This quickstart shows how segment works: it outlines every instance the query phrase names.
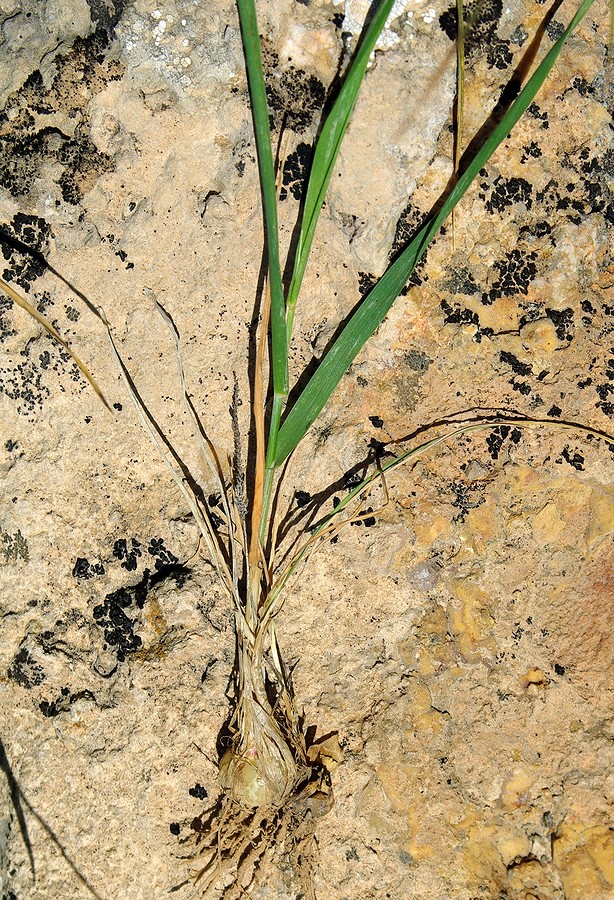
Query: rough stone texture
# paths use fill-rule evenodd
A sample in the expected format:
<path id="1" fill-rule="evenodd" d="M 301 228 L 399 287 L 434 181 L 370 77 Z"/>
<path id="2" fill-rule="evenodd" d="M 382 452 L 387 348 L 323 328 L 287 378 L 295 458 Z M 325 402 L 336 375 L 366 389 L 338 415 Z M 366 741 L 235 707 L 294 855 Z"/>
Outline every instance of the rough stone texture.
<path id="1" fill-rule="evenodd" d="M 241 426 L 248 431 L 247 350 L 262 242 L 257 171 L 236 13 L 231 2 L 1 0 L 0 161 L 3 276 L 22 286 L 92 367 L 114 407 L 111 415 L 95 399 L 66 355 L 25 314 L 0 299 L 2 446 L 0 708 L 0 867 L 4 900 L 101 897 L 109 900 L 193 896 L 182 839 L 216 792 L 215 749 L 233 657 L 232 619 L 183 501 L 141 430 L 115 370 L 102 328 L 79 294 L 105 309 L 142 395 L 190 466 L 197 467 L 194 442 L 182 410 L 172 342 L 144 286 L 165 303 L 182 336 L 190 389 L 218 447 L 230 451 L 232 372 L 241 380 Z M 335 807 L 319 824 L 319 898 L 606 900 L 614 896 L 613 759 L 613 445 L 554 428 L 479 431 L 439 446 L 390 478 L 390 501 L 376 521 L 348 528 L 315 558 L 288 597 L 278 628 L 308 725 L 339 734 L 346 758 L 334 774 Z M 309 492 L 328 510 L 366 460 L 370 441 L 400 438 L 448 415 L 484 406 L 614 430 L 614 266 L 612 255 L 614 153 L 604 85 L 605 9 L 596 5 L 532 108 L 484 171 L 440 236 L 410 286 L 360 356 L 292 462 L 285 493 Z M 337 326 L 436 201 L 451 175 L 454 17 L 449 9 L 401 3 L 364 86 L 324 211 L 297 318 L 293 377 L 322 352 Z M 321 104 L 348 34 L 357 32 L 368 3 L 260 3 L 275 123 L 288 116 L 282 228 L 287 243 L 295 220 L 301 179 Z M 492 3 L 481 12 L 468 52 L 466 136 L 481 128 L 545 14 L 543 5 Z M 270 872 L 254 898 L 296 897 L 288 872 Z M 17 240 L 37 250 L 65 281 L 19 250 Z M 548 25 L 543 46 L 555 39 L 567 10 Z"/>

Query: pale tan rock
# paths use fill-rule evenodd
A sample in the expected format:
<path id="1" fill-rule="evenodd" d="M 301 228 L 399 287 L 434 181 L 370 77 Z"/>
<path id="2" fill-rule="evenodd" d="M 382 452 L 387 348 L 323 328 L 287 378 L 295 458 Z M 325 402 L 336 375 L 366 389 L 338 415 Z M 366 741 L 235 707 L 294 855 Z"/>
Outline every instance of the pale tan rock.
<path id="1" fill-rule="evenodd" d="M 339 764 L 332 774 L 336 805 L 318 824 L 317 897 L 335 900 L 472 900 L 477 897 L 601 900 L 614 895 L 612 820 L 613 515 L 612 456 L 607 443 L 551 427 L 471 434 L 442 444 L 388 475 L 390 500 L 374 527 L 351 526 L 315 557 L 289 593 L 277 630 L 306 720 Z M 47 302 L 47 313 L 99 378 L 114 410 L 106 413 L 56 347 L 21 312 L 3 307 L 0 471 L 5 495 L 0 514 L 0 736 L 7 758 L 0 784 L 0 873 L 5 894 L 35 900 L 99 896 L 110 900 L 191 896 L 183 839 L 217 792 L 216 741 L 225 719 L 234 645 L 231 611 L 199 549 L 197 531 L 180 494 L 145 438 L 118 378 L 101 324 L 69 286 L 49 272 L 30 279 L 30 298 Z M 51 228 L 43 253 L 59 274 L 105 310 L 143 398 L 195 474 L 197 450 L 183 410 L 172 341 L 146 288 L 170 311 L 181 334 L 189 389 L 217 446 L 232 451 L 230 404 L 233 370 L 241 383 L 241 431 L 249 431 L 247 349 L 262 247 L 257 174 L 238 23 L 232 2 L 98 3 L 1 2 L 0 91 L 7 113 L 0 136 L 21 139 L 52 129 L 44 152 L 9 144 L 19 185 L 4 178 L 0 198 L 3 224 Z M 430 249 L 416 286 L 400 299 L 359 357 L 291 463 L 283 502 L 299 490 L 321 495 L 325 512 L 349 471 L 367 458 L 369 441 L 399 439 L 451 414 L 488 406 L 544 419 L 578 421 L 611 434 L 612 185 L 610 120 L 602 86 L 607 14 L 596 5 L 539 98 L 460 204 L 455 221 Z M 359 299 L 359 284 L 384 270 L 395 234 L 408 238 L 451 178 L 454 47 L 438 23 L 446 5 L 401 4 L 365 82 L 320 225 L 298 312 L 290 374 L 297 379 Z M 336 69 L 345 31 L 355 33 L 368 3 L 292 3 L 258 4 L 276 85 L 287 62 L 328 84 Z M 511 4 L 468 62 L 464 146 L 485 121 L 506 76 L 488 58 L 507 47 L 517 65 L 544 15 L 542 6 Z M 298 893 L 289 872 L 270 869 L 252 897 L 289 899 Z M 281 204 L 282 245 L 289 243 L 298 205 L 291 196 Z M 172 559 L 190 569 L 152 584 L 143 574 Z M 313 138 L 318 116 L 290 138 L 287 153 Z M 4 255 L 5 278 L 16 278 L 24 261 Z M 23 85 L 39 69 L 43 84 L 35 98 Z M 111 31 L 108 47 L 90 39 L 97 25 Z M 49 111 L 33 108 L 44 92 Z"/>

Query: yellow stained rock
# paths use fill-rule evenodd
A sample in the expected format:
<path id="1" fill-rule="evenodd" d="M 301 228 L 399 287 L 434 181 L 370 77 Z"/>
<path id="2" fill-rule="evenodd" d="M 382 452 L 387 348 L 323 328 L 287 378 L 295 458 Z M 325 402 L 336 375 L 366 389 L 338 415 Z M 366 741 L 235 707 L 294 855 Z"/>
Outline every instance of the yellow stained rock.
<path id="1" fill-rule="evenodd" d="M 489 497 L 486 502 L 471 510 L 468 517 L 468 522 L 470 525 L 471 535 L 476 553 L 481 554 L 485 551 L 488 546 L 496 537 L 499 529 L 502 516 L 502 512 L 498 503 Z"/>
<path id="2" fill-rule="evenodd" d="M 541 547 L 544 547 L 557 542 L 560 536 L 566 530 L 566 523 L 562 517 L 557 505 L 553 502 L 548 502 L 534 518 L 532 525 L 533 534 L 537 544 Z"/>
<path id="3" fill-rule="evenodd" d="M 531 685 L 545 686 L 549 683 L 549 679 L 540 667 L 531 667 L 525 674 L 521 676 L 520 680 L 523 687 L 527 688 Z"/>
<path id="4" fill-rule="evenodd" d="M 574 817 L 571 817 L 562 824 L 553 847 L 553 857 L 563 880 L 567 900 L 599 900 L 606 897 L 614 887 L 614 830 L 606 825 L 585 826 Z"/>
<path id="5" fill-rule="evenodd" d="M 587 543 L 591 549 L 605 537 L 614 533 L 614 489 L 605 487 L 591 492 L 589 524 L 587 530 Z"/>
<path id="6" fill-rule="evenodd" d="M 450 523 L 448 515 L 438 515 L 432 516 L 432 510 L 428 517 L 423 518 L 416 515 L 413 520 L 412 524 L 416 537 L 416 544 L 419 546 L 428 547 L 432 545 L 435 540 L 448 532 L 450 528 Z"/>
<path id="7" fill-rule="evenodd" d="M 496 847 L 507 869 L 515 862 L 528 856 L 531 850 L 531 844 L 526 834 L 519 831 L 511 833 L 505 834 L 496 839 Z"/>
<path id="8" fill-rule="evenodd" d="M 549 355 L 559 348 L 560 343 L 556 333 L 556 329 L 554 325 L 550 320 L 542 319 L 525 325 L 521 330 L 521 335 L 524 344 L 531 347 L 533 353 L 537 353 L 541 352 Z"/>
<path id="9" fill-rule="evenodd" d="M 400 760 L 396 759 L 392 761 L 382 763 L 378 766 L 376 772 L 388 800 L 396 811 L 407 815 L 416 801 L 416 797 L 420 795 L 419 791 L 420 781 L 420 773 L 418 768 L 403 764 Z"/>
<path id="10" fill-rule="evenodd" d="M 494 621 L 490 611 L 493 602 L 490 596 L 475 584 L 466 580 L 460 580 L 453 583 L 452 587 L 461 604 L 461 608 L 451 608 L 449 614 L 450 628 L 457 642 L 461 653 L 465 659 L 474 659 L 479 648 L 492 652 L 496 651 L 495 643 L 491 633 Z"/>
<path id="11" fill-rule="evenodd" d="M 535 776 L 525 771 L 518 771 L 511 776 L 502 786 L 499 798 L 499 802 L 502 809 L 510 811 L 518 808 L 528 803 L 530 798 L 530 790 L 535 780 Z"/>

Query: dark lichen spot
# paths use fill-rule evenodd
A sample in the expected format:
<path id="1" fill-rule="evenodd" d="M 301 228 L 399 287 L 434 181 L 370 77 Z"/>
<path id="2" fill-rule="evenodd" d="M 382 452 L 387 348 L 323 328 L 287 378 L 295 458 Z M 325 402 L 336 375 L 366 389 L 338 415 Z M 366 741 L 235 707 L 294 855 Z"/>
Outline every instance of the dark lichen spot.
<path id="1" fill-rule="evenodd" d="M 101 562 L 91 564 L 86 558 L 77 558 L 74 566 L 72 572 L 73 577 L 80 579 L 88 579 L 105 574 L 105 568 Z"/>
<path id="2" fill-rule="evenodd" d="M 547 316 L 552 322 L 555 327 L 556 334 L 559 340 L 568 342 L 573 339 L 574 321 L 573 323 L 574 312 L 570 307 L 563 310 L 558 310 L 547 307 L 545 311 Z"/>
<path id="3" fill-rule="evenodd" d="M 83 690 L 73 693 L 71 693 L 68 687 L 63 687 L 58 698 L 51 701 L 44 700 L 40 702 L 39 709 L 45 717 L 54 717 L 69 710 L 71 705 L 79 700 L 86 699 L 95 702 L 95 696 L 88 690 Z"/>
<path id="4" fill-rule="evenodd" d="M 121 588 L 107 595 L 102 604 L 96 606 L 93 611 L 93 616 L 96 623 L 103 629 L 105 642 L 116 654 L 118 661 L 124 661 L 127 655 L 136 652 L 142 646 L 142 638 L 134 631 L 137 624 L 137 617 L 131 618 L 124 610 L 135 611 L 143 608 L 147 595 L 149 584 L 149 571 L 145 570 L 143 578 L 136 586 Z"/>
<path id="5" fill-rule="evenodd" d="M 180 567 L 178 557 L 165 547 L 163 538 L 152 538 L 147 549 L 148 554 L 155 558 L 154 569 L 159 573 L 171 574 L 171 572 L 177 573 Z M 180 579 L 182 585 L 184 581 Z"/>
<path id="6" fill-rule="evenodd" d="M 442 288 L 454 294 L 462 294 L 467 296 L 471 296 L 479 293 L 479 289 L 473 274 L 464 266 L 453 271 L 450 277 L 442 284 Z"/>
<path id="7" fill-rule="evenodd" d="M 297 490 L 295 493 L 295 499 L 298 507 L 303 508 L 308 505 L 311 501 L 312 497 L 308 492 L 301 490 Z"/>
<path id="8" fill-rule="evenodd" d="M 344 473 L 343 480 L 343 484 L 345 488 L 349 491 L 356 487 L 360 484 L 363 479 L 359 472 L 349 471 Z"/>
<path id="9" fill-rule="evenodd" d="M 3 257 L 8 262 L 2 273 L 3 280 L 16 284 L 26 291 L 31 289 L 33 282 L 43 274 L 46 268 L 45 260 L 53 235 L 50 225 L 41 217 L 21 213 L 17 213 L 8 224 L 0 227 L 0 243 Z"/>
<path id="10" fill-rule="evenodd" d="M 535 263 L 537 256 L 536 251 L 522 252 L 514 247 L 503 259 L 494 261 L 493 268 L 498 274 L 498 278 L 493 283 L 489 291 L 482 294 L 482 302 L 486 305 L 490 305 L 502 297 L 510 297 L 520 294 L 526 295 L 530 284 L 537 274 L 537 267 Z"/>
<path id="11" fill-rule="evenodd" d="M 393 243 L 389 255 L 391 260 L 406 246 L 419 230 L 425 222 L 427 217 L 421 210 L 410 202 L 402 211 L 397 221 Z"/>
<path id="12" fill-rule="evenodd" d="M 442 300 L 440 304 L 444 317 L 444 324 L 454 324 L 463 325 L 470 324 L 476 326 L 476 332 L 472 340 L 479 344 L 484 336 L 489 336 L 493 334 L 493 329 L 488 327 L 482 329 L 478 314 L 474 311 L 470 309 L 461 307 L 456 303 L 453 308 L 446 300 Z"/>
<path id="13" fill-rule="evenodd" d="M 552 20 L 547 23 L 546 28 L 546 32 L 551 41 L 554 42 L 558 40 L 563 34 L 566 27 L 561 23 L 555 20 Z"/>
<path id="14" fill-rule="evenodd" d="M 453 521 L 461 523 L 465 522 L 467 516 L 470 510 L 478 507 L 485 502 L 485 488 L 486 486 L 484 481 L 473 481 L 469 483 L 456 479 L 450 482 L 449 488 L 454 496 L 452 506 L 460 510 L 458 514 L 454 516 Z"/>
<path id="15" fill-rule="evenodd" d="M 196 783 L 193 787 L 189 788 L 189 795 L 196 798 L 200 800 L 204 800 L 208 795 L 207 791 L 200 783 Z"/>
<path id="16" fill-rule="evenodd" d="M 522 376 L 533 374 L 532 366 L 530 364 L 521 362 L 514 354 L 506 351 L 500 351 L 500 360 L 509 366 L 515 374 Z"/>
<path id="17" fill-rule="evenodd" d="M 15 198 L 27 194 L 43 171 L 59 170 L 57 181 L 66 202 L 77 204 L 102 173 L 113 167 L 112 159 L 98 150 L 88 135 L 90 99 L 111 81 L 120 78 L 123 72 L 123 64 L 105 56 L 110 38 L 104 28 L 98 28 L 94 34 L 86 38 L 76 38 L 70 51 L 55 58 L 55 74 L 49 86 L 45 85 L 39 71 L 32 73 L 19 90 L 10 96 L 0 116 L 0 182 Z M 76 121 L 67 134 L 62 129 L 66 117 Z M 57 114 L 57 123 L 48 118 Z"/>
<path id="18" fill-rule="evenodd" d="M 426 372 L 431 364 L 432 360 L 427 354 L 422 351 L 415 349 L 411 349 L 403 355 L 404 362 L 410 369 L 416 372 Z"/>
<path id="19" fill-rule="evenodd" d="M 120 18 L 126 6 L 125 0 L 87 0 L 92 21 L 103 28 L 111 35 Z"/>
<path id="20" fill-rule="evenodd" d="M 315 76 L 293 66 L 282 67 L 277 53 L 268 42 L 263 42 L 263 67 L 264 67 L 271 127 L 277 131 L 281 126 L 301 134 L 311 125 L 315 115 L 321 111 L 325 101 L 326 91 L 321 81 Z"/>
<path id="21" fill-rule="evenodd" d="M 116 541 L 113 547 L 113 555 L 116 559 L 121 560 L 122 567 L 129 571 L 135 571 L 137 567 L 137 559 L 142 555 L 139 542 L 132 537 L 130 550 L 126 539 L 120 539 Z"/>
<path id="22" fill-rule="evenodd" d="M 502 14 L 503 6 L 501 0 L 476 0 L 464 6 L 464 17 L 466 26 L 465 37 L 465 55 L 468 60 L 485 53 L 487 57 L 488 65 L 503 70 L 507 69 L 513 60 L 513 56 L 509 48 L 509 43 L 500 39 L 497 34 L 497 28 Z M 439 25 L 444 32 L 452 41 L 456 41 L 458 33 L 458 19 L 456 6 L 450 6 L 439 18 Z"/>
<path id="23" fill-rule="evenodd" d="M 508 437 L 513 444 L 518 444 L 521 438 L 521 431 L 517 428 L 513 428 L 508 425 L 495 426 L 491 433 L 487 438 L 486 441 L 492 460 L 497 459 L 505 441 Z"/>
<path id="24" fill-rule="evenodd" d="M 7 671 L 7 677 L 11 680 L 23 687 L 28 688 L 41 684 L 45 678 L 45 674 L 43 669 L 32 657 L 26 648 L 22 647 L 14 657 Z"/>
<path id="25" fill-rule="evenodd" d="M 359 286 L 359 292 L 361 297 L 366 296 L 370 292 L 377 282 L 377 277 L 371 274 L 372 273 L 358 272 Z"/>
<path id="26" fill-rule="evenodd" d="M 282 184 L 279 196 L 280 201 L 286 200 L 289 192 L 298 202 L 302 199 L 307 177 L 311 163 L 313 152 L 311 146 L 304 142 L 300 142 L 294 151 L 290 153 L 285 162 L 283 168 L 283 173 Z"/>
<path id="27" fill-rule="evenodd" d="M 530 143 L 523 148 L 523 152 L 520 160 L 521 164 L 525 163 L 529 158 L 536 159 L 542 157 L 542 151 L 538 145 L 535 141 L 531 141 Z"/>
<path id="28" fill-rule="evenodd" d="M 16 532 L 12 533 L 0 529 L 0 565 L 13 565 L 21 560 L 25 562 L 29 561 L 29 551 L 27 542 L 19 529 Z"/>
<path id="29" fill-rule="evenodd" d="M 161 538 L 152 538 L 148 547 L 148 553 L 155 558 L 155 574 L 145 567 L 140 581 L 134 585 L 122 587 L 106 595 L 103 602 L 94 606 L 92 614 L 95 622 L 103 631 L 105 643 L 104 650 L 112 649 L 120 663 L 130 654 L 136 652 L 142 647 L 142 640 L 137 631 L 140 621 L 140 612 L 143 608 L 148 597 L 149 591 L 166 579 L 171 578 L 178 586 L 182 586 L 189 575 L 189 569 L 178 561 L 177 557 L 166 548 Z M 137 560 L 141 557 L 140 542 L 132 537 L 129 550 L 127 540 L 121 539 L 114 543 L 112 552 L 114 557 L 121 561 L 122 567 L 130 571 L 137 567 Z"/>
<path id="30" fill-rule="evenodd" d="M 541 122 L 541 127 L 548 130 L 549 126 L 548 114 L 540 109 L 540 107 L 534 102 L 528 106 L 527 112 L 531 117 Z"/>
<path id="31" fill-rule="evenodd" d="M 491 213 L 500 213 L 511 206 L 517 203 L 523 204 L 527 210 L 531 209 L 532 203 L 532 187 L 526 179 L 515 177 L 505 179 L 501 176 L 497 176 L 489 190 L 488 195 L 480 195 L 485 201 L 486 209 Z"/>
<path id="32" fill-rule="evenodd" d="M 181 828 L 180 823 L 174 822 L 169 824 L 169 828 L 170 832 L 175 836 L 179 835 L 181 831 Z"/>
<path id="33" fill-rule="evenodd" d="M 376 415 L 367 417 L 375 429 L 382 429 L 384 424 L 384 420 L 380 417 Z"/>
<path id="34" fill-rule="evenodd" d="M 585 458 L 581 453 L 577 452 L 571 453 L 568 446 L 565 446 L 562 452 L 562 456 L 565 461 L 569 463 L 572 467 L 578 471 L 584 471 L 584 464 Z"/>

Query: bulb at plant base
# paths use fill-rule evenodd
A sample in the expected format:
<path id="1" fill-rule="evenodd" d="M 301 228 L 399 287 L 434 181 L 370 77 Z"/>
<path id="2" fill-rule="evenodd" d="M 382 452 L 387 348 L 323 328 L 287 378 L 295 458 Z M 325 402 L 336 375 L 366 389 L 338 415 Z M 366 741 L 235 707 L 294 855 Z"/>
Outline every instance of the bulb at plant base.
<path id="1" fill-rule="evenodd" d="M 220 780 L 222 787 L 226 789 L 234 799 L 248 806 L 256 807 L 275 806 L 281 804 L 296 781 L 297 768 L 288 748 L 284 751 L 277 746 L 271 747 L 265 754 L 260 754 L 253 743 L 245 752 L 239 753 L 233 748 L 226 751 L 219 764 Z"/>

